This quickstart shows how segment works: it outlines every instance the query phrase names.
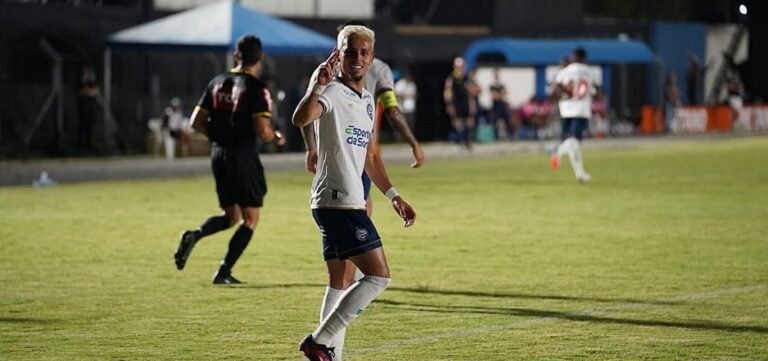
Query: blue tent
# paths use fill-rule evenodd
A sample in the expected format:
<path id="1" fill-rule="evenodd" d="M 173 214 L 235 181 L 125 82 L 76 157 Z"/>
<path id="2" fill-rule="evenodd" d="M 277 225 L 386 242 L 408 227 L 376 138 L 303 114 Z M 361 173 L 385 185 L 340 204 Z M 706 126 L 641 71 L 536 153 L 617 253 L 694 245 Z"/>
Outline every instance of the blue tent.
<path id="1" fill-rule="evenodd" d="M 585 49 L 588 55 L 588 62 L 596 64 L 648 63 L 654 62 L 654 55 L 644 42 L 633 40 L 596 39 L 527 39 L 491 38 L 478 40 L 470 44 L 466 50 L 464 55 L 468 69 L 474 68 L 478 58 L 485 54 L 494 54 L 501 55 L 509 65 L 517 65 L 534 66 L 558 64 L 563 57 L 570 55 L 577 46 Z"/>
<path id="2" fill-rule="evenodd" d="M 272 55 L 327 55 L 335 45 L 335 40 L 332 38 L 282 19 L 267 15 L 243 6 L 236 0 L 227 0 L 188 10 L 114 33 L 107 38 L 107 47 L 184 48 L 199 50 L 227 51 L 233 49 L 238 38 L 245 34 L 254 34 L 260 38 L 266 53 Z"/>
<path id="3" fill-rule="evenodd" d="M 586 51 L 588 63 L 602 66 L 603 76 L 603 89 L 610 94 L 612 65 L 629 64 L 643 64 L 654 63 L 654 54 L 645 43 L 636 40 L 610 39 L 523 39 L 501 38 L 488 38 L 472 42 L 465 51 L 464 58 L 467 69 L 473 69 L 482 58 L 503 59 L 507 65 L 532 67 L 536 68 L 536 95 L 545 96 L 547 86 L 545 76 L 547 66 L 558 64 L 562 58 L 571 54 L 575 48 L 580 47 Z"/>
<path id="4" fill-rule="evenodd" d="M 335 39 L 285 20 L 264 14 L 241 5 L 238 0 L 226 0 L 198 7 L 117 32 L 107 37 L 104 55 L 104 119 L 111 119 L 111 48 L 163 49 L 186 49 L 200 51 L 228 52 L 228 65 L 232 65 L 232 53 L 238 38 L 245 34 L 254 34 L 260 38 L 264 50 L 267 55 L 328 55 L 336 44 Z"/>

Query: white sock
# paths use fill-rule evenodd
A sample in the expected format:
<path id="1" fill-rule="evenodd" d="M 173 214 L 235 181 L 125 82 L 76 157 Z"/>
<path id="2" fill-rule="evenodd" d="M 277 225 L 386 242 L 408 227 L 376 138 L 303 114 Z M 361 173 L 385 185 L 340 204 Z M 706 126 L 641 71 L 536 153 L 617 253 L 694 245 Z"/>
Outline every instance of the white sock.
<path id="1" fill-rule="evenodd" d="M 567 155 L 568 154 L 572 151 L 571 149 L 572 143 L 567 140 L 572 138 L 568 138 L 562 142 L 557 146 L 555 154 L 556 154 L 558 158 L 562 158 L 563 155 Z"/>
<path id="2" fill-rule="evenodd" d="M 361 272 L 359 268 L 355 267 L 355 271 L 354 280 L 357 281 L 361 280 L 365 275 Z"/>
<path id="3" fill-rule="evenodd" d="M 320 312 L 320 322 L 322 323 L 334 309 L 339 300 L 346 291 L 327 287 Z M 327 346 L 335 348 L 334 353 L 335 354 L 334 361 L 342 361 L 342 354 L 346 331 L 346 327 L 343 330 L 339 332 Z"/>
<path id="4" fill-rule="evenodd" d="M 336 304 L 341 297 L 345 291 L 329 287 L 326 287 L 326 291 L 323 300 L 320 311 L 320 322 L 322 322 L 334 308 Z"/>
<path id="5" fill-rule="evenodd" d="M 351 322 L 375 299 L 384 291 L 391 282 L 390 278 L 379 277 L 366 275 L 365 277 L 351 286 L 341 297 L 333 310 L 312 334 L 312 337 L 315 342 L 326 345 L 333 341 L 334 337 L 342 331 L 346 329 Z"/>
<path id="6" fill-rule="evenodd" d="M 569 137 L 558 146 L 557 154 L 559 158 L 562 154 L 567 154 L 572 168 L 576 177 L 579 178 L 583 177 L 587 173 L 584 169 L 581 148 L 580 143 L 577 139 L 573 137 Z"/>

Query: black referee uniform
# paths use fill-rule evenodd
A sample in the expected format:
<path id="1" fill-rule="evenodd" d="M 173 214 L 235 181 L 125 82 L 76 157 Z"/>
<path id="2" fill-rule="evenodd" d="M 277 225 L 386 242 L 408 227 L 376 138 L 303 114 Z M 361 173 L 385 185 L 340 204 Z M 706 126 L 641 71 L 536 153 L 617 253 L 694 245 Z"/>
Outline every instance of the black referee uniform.
<path id="1" fill-rule="evenodd" d="M 216 190 L 221 208 L 227 208 L 236 204 L 242 207 L 262 207 L 267 188 L 263 168 L 258 151 L 258 136 L 254 127 L 254 119 L 261 117 L 271 117 L 271 95 L 267 87 L 258 79 L 244 72 L 233 70 L 216 77 L 211 81 L 198 103 L 198 106 L 209 113 L 208 137 L 212 144 L 211 163 L 216 185 Z"/>

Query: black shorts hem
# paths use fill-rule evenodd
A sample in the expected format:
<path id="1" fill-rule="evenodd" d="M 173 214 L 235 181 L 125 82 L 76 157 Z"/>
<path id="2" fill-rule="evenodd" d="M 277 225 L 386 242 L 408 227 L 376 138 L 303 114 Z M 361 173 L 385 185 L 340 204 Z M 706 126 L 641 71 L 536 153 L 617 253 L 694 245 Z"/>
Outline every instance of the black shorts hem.
<path id="1" fill-rule="evenodd" d="M 221 203 L 219 203 L 219 207 L 222 209 L 231 207 L 236 205 L 240 207 L 241 208 L 262 208 L 263 206 L 263 202 L 257 202 L 259 203 L 253 202 L 240 203 L 238 202 L 233 202 L 231 203 L 226 205 Z"/>
<path id="2" fill-rule="evenodd" d="M 335 253 L 324 253 L 323 256 L 325 261 L 336 259 L 345 260 L 351 257 L 353 257 L 381 247 L 383 246 L 381 239 L 376 240 L 360 246 L 353 249 L 347 250 L 339 254 Z"/>

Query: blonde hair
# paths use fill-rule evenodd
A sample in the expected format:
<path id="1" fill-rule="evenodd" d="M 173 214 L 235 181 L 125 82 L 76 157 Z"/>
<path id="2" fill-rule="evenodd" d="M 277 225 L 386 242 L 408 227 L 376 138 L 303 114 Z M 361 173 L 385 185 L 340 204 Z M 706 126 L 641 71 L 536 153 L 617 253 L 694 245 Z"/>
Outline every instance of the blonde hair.
<path id="1" fill-rule="evenodd" d="M 373 48 L 375 41 L 375 32 L 369 28 L 364 26 L 358 25 L 349 25 L 342 28 L 339 32 L 337 38 L 337 49 L 341 49 L 344 42 L 349 36 L 354 34 L 367 37 L 371 39 L 371 47 Z"/>

